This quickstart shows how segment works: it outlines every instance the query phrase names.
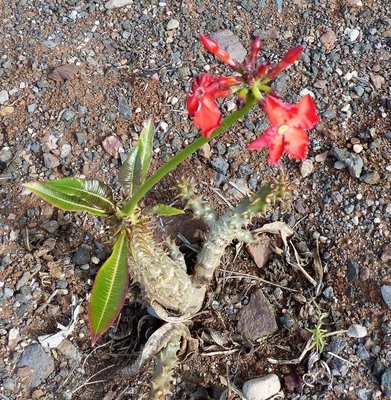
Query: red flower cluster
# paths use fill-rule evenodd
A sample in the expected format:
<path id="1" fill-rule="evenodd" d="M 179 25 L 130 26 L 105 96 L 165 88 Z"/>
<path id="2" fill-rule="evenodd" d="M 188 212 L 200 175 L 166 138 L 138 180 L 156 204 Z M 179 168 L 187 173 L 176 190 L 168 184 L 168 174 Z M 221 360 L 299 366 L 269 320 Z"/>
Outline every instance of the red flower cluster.
<path id="1" fill-rule="evenodd" d="M 314 103 L 311 97 L 307 95 L 297 104 L 288 104 L 271 95 L 273 91 L 270 85 L 276 77 L 298 59 L 303 50 L 302 45 L 289 50 L 280 62 L 273 64 L 267 62 L 257 63 L 257 58 L 262 46 L 261 38 L 257 37 L 252 43 L 248 57 L 240 64 L 219 46 L 217 42 L 205 35 L 201 35 L 200 39 L 207 50 L 225 63 L 232 69 L 241 75 L 232 77 L 216 77 L 209 74 L 203 74 L 195 78 L 187 102 L 187 107 L 190 116 L 194 118 L 194 123 L 205 137 L 210 137 L 215 130 L 221 126 L 222 116 L 216 98 L 228 96 L 233 92 L 231 86 L 241 86 L 237 89 L 240 101 L 244 101 L 250 91 L 259 102 L 267 115 L 272 126 L 265 131 L 262 136 L 254 141 L 248 146 L 248 150 L 257 150 L 263 147 L 269 147 L 269 164 L 277 164 L 284 152 L 299 161 L 306 158 L 308 150 L 309 139 L 306 131 L 313 128 L 319 120 Z"/>

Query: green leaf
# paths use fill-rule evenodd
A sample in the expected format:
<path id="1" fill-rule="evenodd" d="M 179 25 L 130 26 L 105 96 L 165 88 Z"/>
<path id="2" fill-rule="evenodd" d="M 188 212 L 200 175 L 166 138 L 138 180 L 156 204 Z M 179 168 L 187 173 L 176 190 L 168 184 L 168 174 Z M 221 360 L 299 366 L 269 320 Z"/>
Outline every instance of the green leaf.
<path id="1" fill-rule="evenodd" d="M 59 208 L 68 211 L 86 211 L 94 215 L 101 216 L 115 213 L 115 208 L 113 194 L 111 188 L 98 180 L 87 180 L 71 178 L 65 178 L 56 180 L 44 182 L 33 182 L 24 184 L 24 186 L 37 195 Z"/>
<path id="2" fill-rule="evenodd" d="M 119 236 L 115 244 L 111 255 L 102 266 L 99 270 L 94 282 L 89 305 L 89 322 L 91 333 L 92 346 L 107 331 L 117 317 L 122 307 L 125 297 L 128 285 L 128 271 L 127 264 L 128 242 L 126 231 L 122 231 Z"/>
<path id="3" fill-rule="evenodd" d="M 123 186 L 129 190 L 129 194 L 132 195 L 145 180 L 149 169 L 151 158 L 154 131 L 152 121 L 148 120 L 144 127 L 138 140 L 135 146 L 121 167 L 118 176 L 119 181 Z"/>
<path id="4" fill-rule="evenodd" d="M 159 204 L 151 209 L 150 213 L 152 213 L 159 216 L 173 216 L 183 214 L 186 212 L 184 210 L 169 206 L 163 204 Z"/>

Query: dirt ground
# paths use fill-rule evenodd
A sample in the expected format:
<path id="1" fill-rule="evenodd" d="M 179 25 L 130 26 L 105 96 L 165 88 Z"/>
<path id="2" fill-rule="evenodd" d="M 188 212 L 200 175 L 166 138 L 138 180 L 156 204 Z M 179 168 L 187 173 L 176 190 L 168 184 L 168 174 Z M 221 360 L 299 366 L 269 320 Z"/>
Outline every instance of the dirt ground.
<path id="1" fill-rule="evenodd" d="M 132 148 L 145 120 L 152 116 L 156 129 L 153 170 L 199 135 L 187 115 L 185 103 L 192 77 L 204 71 L 228 74 L 224 66 L 200 48 L 198 34 L 230 29 L 246 47 L 254 35 L 263 36 L 263 57 L 276 60 L 297 43 L 306 46 L 299 62 L 277 80 L 277 88 L 287 101 L 297 101 L 305 89 L 313 94 L 322 120 L 310 134 L 311 171 L 307 177 L 300 164 L 284 157 L 282 165 L 291 187 L 288 199 L 254 221 L 253 229 L 274 221 L 283 221 L 295 230 L 294 244 L 304 253 L 318 248 L 324 274 L 320 295 L 314 298 L 314 288 L 301 272 L 289 265 L 284 254 L 272 253 L 266 265 L 259 269 L 246 250 L 234 242 L 227 252 L 200 313 L 194 318 L 190 333 L 200 340 L 199 352 L 176 368 L 172 399 L 239 399 L 232 389 L 225 395 L 224 378 L 239 388 L 250 379 L 274 373 L 280 378 L 285 399 L 384 399 L 391 395 L 391 383 L 384 378 L 391 367 L 391 312 L 381 292 L 391 284 L 391 185 L 390 62 L 391 12 L 389 4 L 374 0 L 291 0 L 280 3 L 269 0 L 202 1 L 196 2 L 169 1 L 151 4 L 134 0 L 130 5 L 107 11 L 103 2 L 82 0 L 17 0 L 0 4 L 0 399 L 145 399 L 154 363 L 148 364 L 139 375 L 130 379 L 121 378 L 120 369 L 133 363 L 148 336 L 160 323 L 148 315 L 143 300 L 127 302 L 116 325 L 92 349 L 88 330 L 87 306 L 94 276 L 110 251 L 107 223 L 103 219 L 57 210 L 26 191 L 19 183 L 71 176 L 97 178 L 119 189 L 117 174 L 123 156 Z M 256 110 L 231 131 L 211 143 L 211 154 L 195 154 L 149 193 L 145 204 L 171 203 L 176 195 L 175 184 L 181 177 L 193 177 L 199 193 L 221 212 L 238 200 L 238 193 L 228 182 L 253 190 L 280 173 L 266 163 L 266 152 L 247 152 L 246 145 L 268 126 L 262 112 Z M 318 318 L 317 309 L 328 314 L 324 326 L 329 332 L 348 328 L 353 322 L 368 329 L 366 337 L 356 339 L 343 335 L 327 338 L 328 346 L 321 356 L 323 370 L 308 365 L 308 356 L 296 365 L 273 365 L 267 359 L 290 360 L 299 356 Z M 241 336 L 237 329 L 239 314 L 259 286 L 272 306 L 279 328 L 275 333 L 252 343 Z M 73 330 L 61 346 L 37 358 L 35 368 L 46 376 L 33 383 L 32 371 L 20 363 L 27 347 L 38 342 L 38 336 L 57 332 L 60 324 L 67 326 L 78 303 L 80 310 Z M 335 148 L 344 149 L 364 163 L 358 176 L 336 157 Z M 71 80 L 49 78 L 53 69 L 64 64 L 77 64 L 79 68 Z M 102 141 L 112 135 L 122 143 L 118 159 L 109 154 Z M 222 345 L 211 332 L 216 332 L 229 338 Z M 228 159 L 227 170 L 219 170 L 219 159 Z M 312 261 L 305 268 L 311 276 L 316 276 Z M 270 235 L 272 243 L 282 248 L 280 240 Z M 196 254 L 183 247 L 190 259 Z"/>

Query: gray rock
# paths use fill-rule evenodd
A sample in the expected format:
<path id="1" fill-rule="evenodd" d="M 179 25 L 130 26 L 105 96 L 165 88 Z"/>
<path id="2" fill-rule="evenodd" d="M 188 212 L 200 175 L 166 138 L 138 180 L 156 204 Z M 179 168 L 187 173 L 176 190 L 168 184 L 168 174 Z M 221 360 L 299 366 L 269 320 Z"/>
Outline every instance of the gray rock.
<path id="1" fill-rule="evenodd" d="M 383 394 L 389 398 L 391 398 L 391 368 L 388 368 L 384 373 L 382 376 L 381 383 L 381 388 L 383 392 Z"/>
<path id="2" fill-rule="evenodd" d="M 357 95 L 361 97 L 364 93 L 365 91 L 363 87 L 358 85 L 359 86 L 355 86 L 354 88 L 354 92 L 355 91 Z"/>
<path id="3" fill-rule="evenodd" d="M 166 27 L 167 30 L 173 30 L 179 28 L 180 24 L 178 20 L 176 19 L 171 19 L 168 23 Z"/>
<path id="4" fill-rule="evenodd" d="M 9 99 L 9 95 L 7 91 L 6 90 L 2 90 L 1 92 L 0 90 L 0 105 L 2 105 L 7 102 L 8 102 Z"/>
<path id="5" fill-rule="evenodd" d="M 351 153 L 346 150 L 335 147 L 332 151 L 332 154 L 336 157 L 338 161 L 342 162 L 348 169 L 350 175 L 353 177 L 359 178 L 361 174 L 363 166 L 363 160 L 359 155 Z"/>
<path id="6" fill-rule="evenodd" d="M 259 338 L 270 334 L 276 331 L 278 328 L 274 314 L 271 306 L 261 289 L 259 289 L 252 294 L 248 305 L 241 310 L 237 327 L 239 332 L 246 338 L 251 340 L 255 340 Z"/>
<path id="7" fill-rule="evenodd" d="M 7 147 L 3 147 L 0 151 L 0 162 L 4 162 L 5 163 L 9 162 L 12 158 L 12 153 L 10 147 L 6 146 Z"/>
<path id="8" fill-rule="evenodd" d="M 391 285 L 383 285 L 381 288 L 381 293 L 384 301 L 389 309 L 391 310 Z"/>
<path id="9" fill-rule="evenodd" d="M 71 152 L 72 150 L 72 146 L 69 144 L 63 144 L 61 151 L 60 157 L 62 158 L 66 158 Z"/>
<path id="10" fill-rule="evenodd" d="M 349 260 L 347 263 L 347 268 L 346 277 L 348 282 L 351 283 L 357 279 L 360 271 L 358 262 L 354 260 Z"/>
<path id="11" fill-rule="evenodd" d="M 118 8 L 129 5 L 133 3 L 133 0 L 110 0 L 105 3 L 105 8 L 108 10 Z"/>
<path id="12" fill-rule="evenodd" d="M 281 384 L 278 376 L 274 374 L 270 374 L 265 376 L 261 378 L 252 379 L 244 383 L 243 388 L 243 392 L 247 400 L 266 400 L 270 398 L 279 392 L 281 388 Z"/>
<path id="13" fill-rule="evenodd" d="M 44 153 L 43 156 L 44 163 L 46 168 L 51 169 L 58 167 L 60 164 L 60 162 L 58 158 L 52 154 L 50 153 Z"/>
<path id="14" fill-rule="evenodd" d="M 118 110 L 120 114 L 123 118 L 130 119 L 132 118 L 131 101 L 130 96 L 129 99 L 124 98 L 126 97 L 120 96 L 118 100 Z"/>
<path id="15" fill-rule="evenodd" d="M 372 398 L 373 391 L 368 389 L 359 389 L 357 392 L 357 398 L 360 400 L 371 400 Z"/>
<path id="16" fill-rule="evenodd" d="M 39 386 L 41 382 L 45 380 L 54 370 L 54 362 L 50 354 L 46 353 L 42 346 L 39 344 L 31 344 L 25 348 L 17 364 L 17 372 L 18 376 L 25 375 L 28 371 L 28 376 L 31 372 L 31 378 L 28 384 L 31 388 Z"/>
<path id="17" fill-rule="evenodd" d="M 362 176 L 361 175 L 361 180 L 366 183 L 372 185 L 378 184 L 379 183 L 381 178 L 380 177 L 379 173 L 377 171 L 373 172 L 367 173 Z"/>
<path id="18" fill-rule="evenodd" d="M 84 247 L 79 247 L 73 255 L 72 260 L 72 262 L 76 265 L 82 265 L 86 264 L 90 261 L 91 257 L 91 255 L 89 251 L 85 248 Z"/>
<path id="19" fill-rule="evenodd" d="M 359 344 L 357 347 L 356 351 L 356 355 L 362 360 L 368 360 L 370 357 L 370 355 L 368 351 L 364 346 L 363 344 Z"/>
<path id="20" fill-rule="evenodd" d="M 366 336 L 367 336 L 367 329 L 363 326 L 359 324 L 352 324 L 349 328 L 347 332 L 347 335 L 352 338 L 362 338 Z"/>
<path id="21" fill-rule="evenodd" d="M 221 48 L 231 55 L 232 58 L 240 63 L 243 61 L 247 54 L 247 51 L 241 43 L 239 38 L 235 34 L 229 30 L 221 30 L 210 35 L 211 38 L 217 41 L 217 42 Z"/>
<path id="22" fill-rule="evenodd" d="M 386 139 L 391 141 L 391 132 L 387 132 L 385 135 L 385 137 Z"/>
<path id="23" fill-rule="evenodd" d="M 50 233 L 55 233 L 59 227 L 60 225 L 58 221 L 54 220 L 46 220 L 48 221 L 44 221 L 41 225 L 41 227 Z"/>
<path id="24" fill-rule="evenodd" d="M 229 164 L 225 159 L 225 158 L 218 156 L 220 157 L 217 157 L 211 161 L 211 166 L 218 172 L 224 175 L 228 172 Z"/>
<path id="25" fill-rule="evenodd" d="M 65 122 L 72 122 L 76 115 L 76 113 L 71 109 L 67 109 L 62 113 L 61 118 L 61 120 Z"/>
<path id="26" fill-rule="evenodd" d="M 33 113 L 34 112 L 36 108 L 36 104 L 34 103 L 32 104 L 31 104 L 27 106 L 27 110 L 29 113 Z"/>

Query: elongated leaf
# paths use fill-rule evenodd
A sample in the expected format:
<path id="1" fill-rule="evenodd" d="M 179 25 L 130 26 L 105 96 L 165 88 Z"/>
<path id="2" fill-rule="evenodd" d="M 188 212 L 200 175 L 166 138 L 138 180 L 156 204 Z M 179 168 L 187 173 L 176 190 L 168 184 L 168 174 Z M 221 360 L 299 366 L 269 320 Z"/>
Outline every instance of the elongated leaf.
<path id="1" fill-rule="evenodd" d="M 128 285 L 128 271 L 127 264 L 128 240 L 125 231 L 122 231 L 119 236 L 115 244 L 111 255 L 102 266 L 99 270 L 94 282 L 89 305 L 89 320 L 91 335 L 92 345 L 107 331 L 117 317 L 122 307 L 127 289 Z"/>
<path id="2" fill-rule="evenodd" d="M 173 216 L 183 214 L 186 212 L 184 210 L 169 206 L 163 204 L 159 204 L 151 209 L 151 213 L 152 213 L 159 216 Z"/>
<path id="3" fill-rule="evenodd" d="M 129 190 L 129 194 L 132 195 L 145 180 L 149 169 L 151 158 L 154 131 L 152 121 L 148 120 L 141 133 L 140 137 L 135 146 L 123 164 L 119 172 L 118 178 L 120 183 Z"/>
<path id="4" fill-rule="evenodd" d="M 97 180 L 87 180 L 71 178 L 64 178 L 62 179 L 44 182 L 33 182 L 24 184 L 25 187 L 52 204 L 57 207 L 67 211 L 86 211 L 94 215 L 102 216 L 114 213 L 115 209 L 113 194 L 110 187 Z"/>

